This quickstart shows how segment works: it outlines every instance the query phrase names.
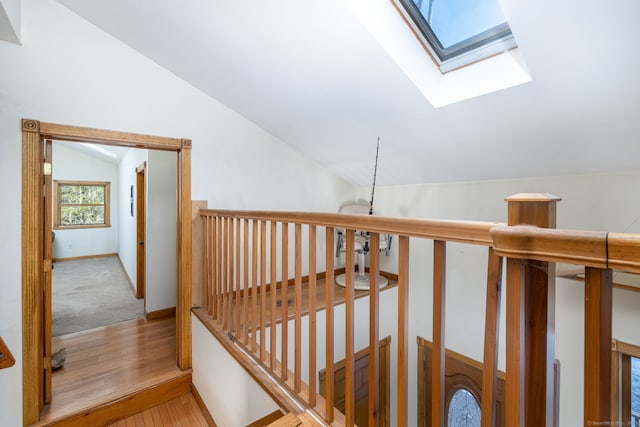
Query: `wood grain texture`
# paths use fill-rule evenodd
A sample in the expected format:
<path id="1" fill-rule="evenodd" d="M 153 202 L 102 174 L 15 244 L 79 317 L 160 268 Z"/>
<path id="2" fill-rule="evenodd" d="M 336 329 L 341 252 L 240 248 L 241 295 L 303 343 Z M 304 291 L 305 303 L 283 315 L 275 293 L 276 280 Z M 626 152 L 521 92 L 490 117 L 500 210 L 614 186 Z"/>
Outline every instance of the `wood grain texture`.
<path id="1" fill-rule="evenodd" d="M 63 347 L 67 350 L 67 360 L 64 368 L 53 373 L 53 399 L 51 404 L 47 405 L 42 414 L 42 425 L 48 425 L 58 420 L 84 417 L 89 408 L 108 406 L 112 403 L 132 398 L 138 391 L 150 389 L 161 383 L 169 383 L 175 379 L 187 376 L 186 385 L 190 385 L 190 371 L 183 372 L 177 367 L 175 351 L 175 334 L 176 326 L 173 317 L 156 320 L 135 320 L 54 338 L 53 343 L 54 352 Z M 144 401 L 153 403 L 153 399 Z"/>
<path id="2" fill-rule="evenodd" d="M 585 271 L 585 334 L 584 395 L 584 424 L 596 425 L 611 422 L 611 353 L 612 331 L 612 271 L 608 269 L 604 270 L 587 267 Z"/>
<path id="3" fill-rule="evenodd" d="M 186 148 L 182 139 L 131 133 L 108 130 L 74 126 L 60 124 L 40 122 L 40 134 L 44 137 L 59 140 L 78 142 L 96 143 L 108 145 L 176 151 Z"/>
<path id="4" fill-rule="evenodd" d="M 107 427 L 127 427 L 131 426 L 140 427 L 158 427 L 162 426 L 185 427 L 216 427 L 212 419 L 207 419 L 206 415 L 201 408 L 193 392 L 185 394 L 143 411 L 129 417 L 107 425 Z"/>
<path id="5" fill-rule="evenodd" d="M 176 332 L 177 338 L 176 349 L 178 365 L 183 370 L 190 369 L 192 365 L 191 342 L 191 318 L 190 314 L 191 304 L 191 293 L 192 273 L 191 269 L 192 255 L 191 251 L 192 247 L 191 241 L 192 237 L 191 204 L 191 140 L 181 139 L 178 154 L 178 178 L 177 201 L 178 206 L 177 225 L 177 261 L 178 269 L 177 300 L 176 305 L 177 309 L 176 318 L 177 328 Z M 173 148 L 173 138 L 170 142 Z"/>
<path id="6" fill-rule="evenodd" d="M 506 331 L 506 426 L 524 427 L 524 415 L 525 359 L 524 346 L 525 342 L 524 327 L 525 314 L 524 295 L 524 261 L 515 259 L 507 259 L 507 292 Z"/>
<path id="7" fill-rule="evenodd" d="M 446 418 L 445 411 L 444 380 L 445 364 L 445 327 L 446 287 L 446 242 L 440 241 L 434 241 L 433 284 L 433 331 L 432 380 L 431 391 L 432 395 L 431 406 L 432 419 L 431 425 L 435 427 L 444 427 Z"/>
<path id="8" fill-rule="evenodd" d="M 408 409 L 408 373 L 409 369 L 408 362 L 408 318 L 409 292 L 409 238 L 404 236 L 400 236 L 398 244 L 398 320 L 398 350 L 397 383 L 397 426 L 402 427 L 407 425 Z"/>
<path id="9" fill-rule="evenodd" d="M 368 399 L 368 418 L 371 424 L 375 426 L 379 425 L 381 417 L 380 416 L 380 372 L 379 331 L 379 306 L 380 302 L 379 277 L 380 251 L 376 250 L 370 251 L 370 264 L 369 271 L 370 277 L 369 304 L 369 363 L 368 376 L 369 380 Z M 371 248 L 380 248 L 380 234 L 371 232 L 370 239 Z M 385 407 L 385 412 L 388 414 Z"/>
<path id="10" fill-rule="evenodd" d="M 223 210 L 210 209 L 200 212 L 203 215 L 239 217 L 298 224 L 312 224 L 326 227 L 365 230 L 372 232 L 385 233 L 436 240 L 492 246 L 492 239 L 490 233 L 491 228 L 503 224 L 495 222 L 437 220 L 344 214 L 297 212 L 267 211 Z"/>
<path id="11" fill-rule="evenodd" d="M 502 272 L 502 258 L 496 255 L 493 249 L 489 247 L 488 254 L 488 259 L 486 299 L 483 367 L 482 372 L 481 417 L 481 426 L 494 426 L 496 418 L 496 398 L 498 374 L 497 364 L 498 358 L 500 320 L 500 307 L 502 291 L 502 282 L 501 278 Z"/>
<path id="12" fill-rule="evenodd" d="M 629 272 L 640 273 L 640 234 L 618 233 L 608 233 L 608 254 L 609 256 L 607 268 L 624 270 Z"/>
<path id="13" fill-rule="evenodd" d="M 135 296 L 139 299 L 145 297 L 146 277 L 146 245 L 145 247 L 146 234 L 146 161 L 136 169 L 136 287 Z"/>
<path id="14" fill-rule="evenodd" d="M 208 229 L 211 219 L 207 221 L 199 214 L 200 209 L 207 209 L 207 201 L 197 201 L 193 200 L 191 204 L 192 238 L 192 258 L 191 262 L 192 276 L 191 280 L 192 294 L 191 306 L 209 307 L 208 297 L 210 294 L 206 292 L 206 287 L 210 286 L 210 278 L 205 276 L 205 266 L 210 265 L 210 258 L 211 250 L 209 245 L 211 240 L 205 239 L 205 236 L 212 234 Z"/>
<path id="15" fill-rule="evenodd" d="M 333 423 L 334 417 L 334 408 L 333 404 L 334 398 L 334 392 L 333 388 L 334 380 L 334 308 L 335 301 L 334 292 L 335 275 L 334 277 L 334 265 L 335 259 L 334 248 L 335 230 L 331 227 L 327 227 L 325 233 L 325 262 L 327 273 L 325 283 L 325 307 L 326 329 L 325 355 L 326 365 L 326 379 L 328 385 L 325 392 L 326 402 L 326 420 Z"/>
<path id="16" fill-rule="evenodd" d="M 42 284 L 43 262 L 43 185 L 43 174 L 42 167 L 43 151 L 39 131 L 40 125 L 38 121 L 22 119 L 22 148 L 22 316 L 23 320 L 22 335 L 23 395 L 23 423 L 28 424 L 36 422 L 43 404 L 43 331 L 41 326 L 43 322 L 43 299 Z"/>
<path id="17" fill-rule="evenodd" d="M 345 267 L 346 271 L 345 296 L 345 351 L 346 355 L 345 362 L 345 413 L 346 426 L 350 427 L 354 425 L 355 421 L 355 320 L 355 316 L 354 271 L 355 267 L 354 254 L 354 241 L 355 239 L 354 230 L 346 229 L 345 251 L 346 255 Z"/>

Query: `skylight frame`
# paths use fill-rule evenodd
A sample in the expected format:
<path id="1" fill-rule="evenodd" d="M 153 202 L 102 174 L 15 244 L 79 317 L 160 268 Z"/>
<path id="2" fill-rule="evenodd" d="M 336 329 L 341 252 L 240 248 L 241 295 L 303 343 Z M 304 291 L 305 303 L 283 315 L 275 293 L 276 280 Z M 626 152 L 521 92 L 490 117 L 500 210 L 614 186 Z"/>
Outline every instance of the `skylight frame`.
<path id="1" fill-rule="evenodd" d="M 402 6 L 398 10 L 405 15 L 407 24 L 413 27 L 415 33 L 443 74 L 518 47 L 507 21 L 451 46 L 444 48 L 436 35 L 415 3 L 411 0 L 390 0 Z"/>

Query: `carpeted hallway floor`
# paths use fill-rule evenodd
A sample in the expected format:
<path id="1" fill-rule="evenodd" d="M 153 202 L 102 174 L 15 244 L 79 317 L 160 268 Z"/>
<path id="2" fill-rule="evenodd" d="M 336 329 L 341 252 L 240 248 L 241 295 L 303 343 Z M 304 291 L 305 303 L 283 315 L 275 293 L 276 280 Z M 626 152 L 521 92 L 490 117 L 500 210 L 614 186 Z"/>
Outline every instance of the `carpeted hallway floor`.
<path id="1" fill-rule="evenodd" d="M 144 299 L 137 300 L 134 296 L 122 267 L 115 255 L 106 257 L 60 262 L 55 263 L 53 272 L 52 333 L 54 337 L 125 321 L 144 317 Z"/>

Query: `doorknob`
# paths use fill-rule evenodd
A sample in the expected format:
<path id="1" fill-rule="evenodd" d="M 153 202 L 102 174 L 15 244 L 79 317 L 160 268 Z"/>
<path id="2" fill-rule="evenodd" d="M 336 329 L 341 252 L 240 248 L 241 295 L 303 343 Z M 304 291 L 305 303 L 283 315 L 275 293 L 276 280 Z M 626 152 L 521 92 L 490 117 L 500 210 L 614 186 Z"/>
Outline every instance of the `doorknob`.
<path id="1" fill-rule="evenodd" d="M 139 244 L 140 245 L 144 245 L 144 241 L 140 241 Z"/>

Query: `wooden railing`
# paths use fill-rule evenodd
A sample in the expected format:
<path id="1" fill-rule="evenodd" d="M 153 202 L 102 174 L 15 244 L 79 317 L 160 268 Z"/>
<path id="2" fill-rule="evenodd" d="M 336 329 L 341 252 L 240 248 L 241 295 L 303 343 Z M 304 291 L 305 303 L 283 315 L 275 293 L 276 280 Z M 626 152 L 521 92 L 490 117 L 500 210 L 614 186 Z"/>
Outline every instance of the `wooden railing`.
<path id="1" fill-rule="evenodd" d="M 380 312 L 380 291 L 377 285 L 380 262 L 378 251 L 370 251 L 369 271 L 375 282 L 367 292 L 369 299 L 369 319 L 358 319 L 354 311 L 356 295 L 354 288 L 354 237 L 357 230 L 370 232 L 370 246 L 378 249 L 381 233 L 394 234 L 397 244 L 397 347 L 396 386 L 393 393 L 397 410 L 392 425 L 407 426 L 408 396 L 408 305 L 410 239 L 433 240 L 433 263 L 432 426 L 445 426 L 444 368 L 444 338 L 446 290 L 446 255 L 447 241 L 486 246 L 488 267 L 481 408 L 483 427 L 492 426 L 494 417 L 501 290 L 502 256 L 507 259 L 507 296 L 506 425 L 511 426 L 553 425 L 554 390 L 553 386 L 555 262 L 586 265 L 584 422 L 592 424 L 611 421 L 611 327 L 612 295 L 611 268 L 640 273 L 640 235 L 554 230 L 556 198 L 546 195 L 520 195 L 509 198 L 509 223 L 426 220 L 335 214 L 201 210 L 203 245 L 202 316 L 208 319 L 212 329 L 220 338 L 233 340 L 235 350 L 261 367 L 270 381 L 275 381 L 321 424 L 353 426 L 355 412 L 354 341 L 356 321 L 368 324 L 370 361 L 369 372 L 369 425 L 378 425 L 378 351 Z M 337 324 L 334 314 L 335 229 L 344 229 L 346 238 L 345 324 Z M 334 329 L 345 327 L 346 406 L 343 414 L 333 408 Z M 324 398 L 317 393 L 317 353 L 324 346 L 326 374 L 326 392 Z M 317 310 L 325 310 L 324 343 L 317 340 Z M 324 304 L 315 301 L 319 285 L 324 287 Z M 309 329 L 303 335 L 302 326 L 304 315 Z M 292 319 L 293 328 L 291 341 L 287 319 Z M 306 312 L 303 303 L 303 282 L 305 286 Z M 303 374 L 303 357 L 307 366 Z"/>

